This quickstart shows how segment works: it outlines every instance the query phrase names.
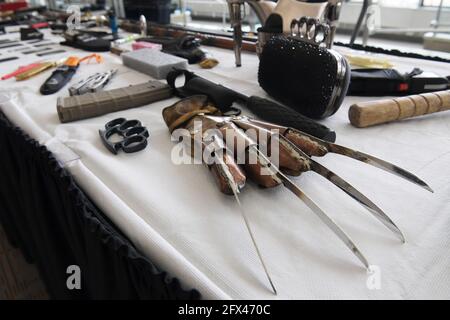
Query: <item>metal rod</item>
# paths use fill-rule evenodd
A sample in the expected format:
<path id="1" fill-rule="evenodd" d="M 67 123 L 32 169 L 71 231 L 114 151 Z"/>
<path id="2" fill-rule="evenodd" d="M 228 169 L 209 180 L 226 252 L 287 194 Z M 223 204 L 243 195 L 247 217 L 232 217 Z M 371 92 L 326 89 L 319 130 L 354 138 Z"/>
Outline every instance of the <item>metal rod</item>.
<path id="1" fill-rule="evenodd" d="M 231 189 L 237 202 L 240 212 L 243 218 L 248 232 L 251 238 L 254 247 L 261 264 L 272 289 L 275 295 L 277 295 L 277 291 L 270 276 L 267 268 L 261 253 L 258 246 L 247 217 L 238 196 L 238 186 L 234 182 L 234 180 L 230 173 L 227 169 L 226 165 L 221 157 L 215 157 L 224 169 L 224 172 L 228 179 L 227 179 L 231 184 Z"/>
<path id="2" fill-rule="evenodd" d="M 353 45 L 359 33 L 361 26 L 363 20 L 366 14 L 367 10 L 368 9 L 370 0 L 364 0 L 362 6 L 361 11 L 359 16 L 355 27 L 352 34 L 350 42 L 350 45 Z"/>

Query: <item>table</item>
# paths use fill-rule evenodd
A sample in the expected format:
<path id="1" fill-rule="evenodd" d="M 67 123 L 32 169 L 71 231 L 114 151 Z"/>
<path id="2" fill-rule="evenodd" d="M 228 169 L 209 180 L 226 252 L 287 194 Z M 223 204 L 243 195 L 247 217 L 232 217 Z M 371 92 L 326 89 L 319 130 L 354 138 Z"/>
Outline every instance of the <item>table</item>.
<path id="1" fill-rule="evenodd" d="M 334 154 L 317 160 L 351 183 L 387 212 L 405 234 L 407 242 L 403 245 L 385 228 L 349 197 L 317 175 L 307 173 L 293 180 L 348 232 L 380 273 L 380 286 L 372 287 L 366 284 L 373 279 L 353 256 L 305 205 L 301 203 L 282 187 L 263 190 L 250 183 L 241 195 L 241 200 L 250 220 L 259 244 L 279 293 L 276 297 L 270 291 L 233 198 L 225 196 L 218 191 L 207 169 L 201 165 L 176 165 L 170 159 L 175 147 L 161 116 L 162 109 L 178 100 L 173 98 L 146 106 L 86 120 L 65 124 L 59 123 L 56 112 L 56 98 L 61 95 L 68 96 L 67 88 L 51 96 L 41 96 L 37 90 L 49 73 L 45 73 L 25 82 L 4 81 L 0 91 L 1 110 L 10 120 L 42 145 L 46 146 L 73 177 L 80 188 L 142 254 L 168 273 L 177 276 L 184 288 L 196 288 L 204 298 L 221 299 L 316 299 L 385 299 L 450 298 L 449 256 L 450 236 L 450 113 L 443 113 L 365 129 L 354 128 L 348 123 L 347 112 L 350 104 L 371 98 L 347 97 L 339 111 L 322 122 L 336 131 L 338 143 L 375 155 L 409 170 L 423 178 L 436 192 L 431 194 L 403 180 L 361 163 Z M 206 71 L 194 66 L 189 68 L 202 76 L 246 94 L 266 95 L 257 84 L 257 56 L 243 53 L 241 68 L 235 68 L 232 51 L 207 48 L 221 62 L 216 68 Z M 141 120 L 150 130 L 149 148 L 141 153 L 112 155 L 103 147 L 97 132 L 108 121 L 118 117 Z M 104 53 L 105 63 L 82 65 L 72 81 L 76 81 L 93 73 L 114 68 L 120 70 L 108 89 L 145 82 L 150 77 L 122 66 L 120 57 Z M 400 71 L 409 71 L 415 66 L 440 73 L 450 73 L 449 64 L 396 57 L 388 57 Z M 18 60 L 1 64 L 2 70 L 14 69 Z M 86 55 L 81 50 L 69 49 L 71 54 Z M 19 63 L 33 62 L 32 57 L 25 57 Z M 349 49 L 337 48 L 344 52 Z"/>

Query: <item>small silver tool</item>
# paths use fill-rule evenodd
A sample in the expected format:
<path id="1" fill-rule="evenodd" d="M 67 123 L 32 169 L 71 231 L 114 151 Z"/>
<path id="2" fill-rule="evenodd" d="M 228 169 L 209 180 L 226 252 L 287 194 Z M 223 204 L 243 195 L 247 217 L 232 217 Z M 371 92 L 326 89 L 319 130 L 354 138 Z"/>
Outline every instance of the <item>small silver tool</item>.
<path id="1" fill-rule="evenodd" d="M 116 73 L 118 69 L 113 69 L 106 72 L 100 73 L 96 73 L 87 78 L 80 81 L 69 88 L 69 94 L 72 96 L 77 95 L 81 95 L 90 92 L 96 92 L 102 89 L 110 80 Z"/>

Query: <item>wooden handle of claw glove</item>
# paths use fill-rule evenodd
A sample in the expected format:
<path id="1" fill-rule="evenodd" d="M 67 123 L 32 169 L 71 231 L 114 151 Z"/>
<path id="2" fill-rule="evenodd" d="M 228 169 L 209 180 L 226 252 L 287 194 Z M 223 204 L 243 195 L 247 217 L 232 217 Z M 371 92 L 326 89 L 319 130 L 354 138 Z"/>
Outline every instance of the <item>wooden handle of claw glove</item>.
<path id="1" fill-rule="evenodd" d="M 384 123 L 394 121 L 405 119 L 427 114 L 450 110 L 450 90 L 435 92 L 389 99 L 363 102 L 352 105 L 349 110 L 349 119 L 352 125 L 356 127 L 362 128 Z"/>

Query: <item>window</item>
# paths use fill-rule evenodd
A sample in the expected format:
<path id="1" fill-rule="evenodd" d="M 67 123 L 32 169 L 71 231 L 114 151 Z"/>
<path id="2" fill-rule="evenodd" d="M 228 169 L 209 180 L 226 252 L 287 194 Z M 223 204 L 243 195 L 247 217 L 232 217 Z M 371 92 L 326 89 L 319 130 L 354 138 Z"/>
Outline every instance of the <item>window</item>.
<path id="1" fill-rule="evenodd" d="M 440 4 L 441 0 L 373 0 L 372 3 L 377 3 L 385 7 L 393 7 L 414 8 L 418 8 L 422 6 L 425 7 L 438 7 Z M 450 0 L 443 0 L 442 6 L 450 8 Z M 349 2 L 363 2 L 363 0 L 349 0 Z"/>
<path id="2" fill-rule="evenodd" d="M 421 4 L 422 1 L 427 1 L 425 0 L 372 0 L 373 5 L 374 4 L 378 4 L 384 7 L 395 7 L 414 8 L 418 8 Z M 348 2 L 363 2 L 363 0 L 351 0 Z"/>
<path id="3" fill-rule="evenodd" d="M 425 6 L 438 7 L 440 4 L 441 0 L 422 0 L 422 5 Z M 450 7 L 450 0 L 443 0 L 443 2 L 442 6 L 445 7 Z"/>

